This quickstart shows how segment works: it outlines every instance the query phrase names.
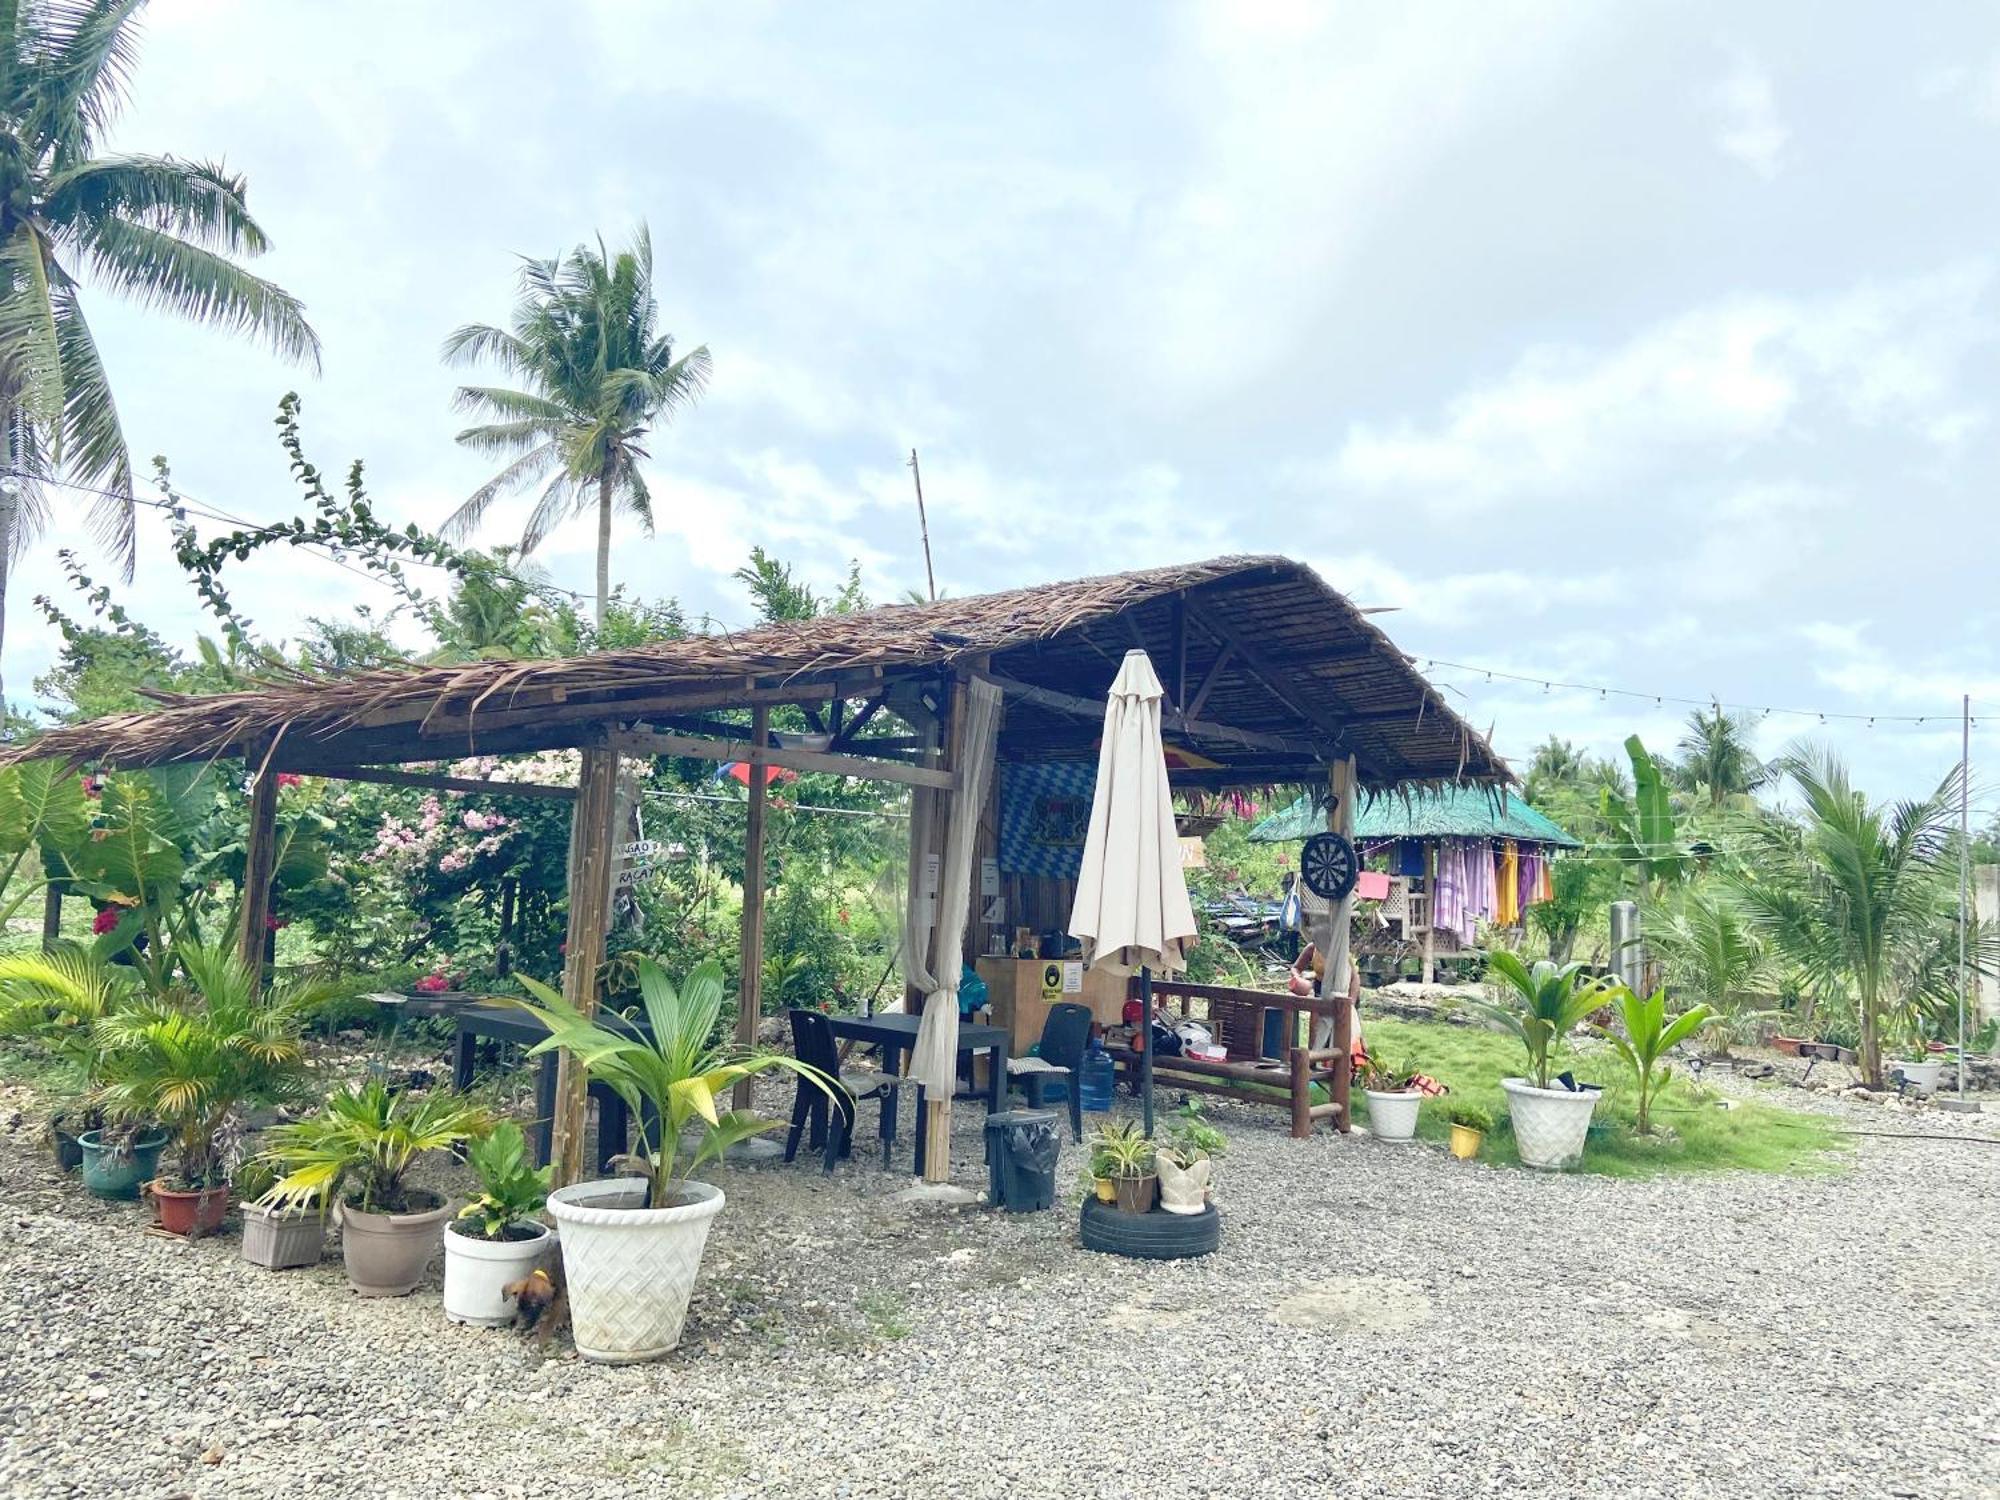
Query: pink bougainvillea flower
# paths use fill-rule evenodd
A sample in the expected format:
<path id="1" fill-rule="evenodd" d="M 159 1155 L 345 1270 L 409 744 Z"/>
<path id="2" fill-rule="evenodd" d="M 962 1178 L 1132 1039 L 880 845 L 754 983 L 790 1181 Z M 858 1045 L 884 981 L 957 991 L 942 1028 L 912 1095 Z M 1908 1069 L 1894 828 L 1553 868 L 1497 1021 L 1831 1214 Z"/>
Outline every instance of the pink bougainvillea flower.
<path id="1" fill-rule="evenodd" d="M 272 931 L 280 930 L 289 924 L 289 919 L 272 914 L 266 914 L 265 923 L 267 930 Z"/>
<path id="2" fill-rule="evenodd" d="M 106 907 L 96 913 L 92 925 L 92 934 L 101 936 L 113 930 L 121 919 L 122 913 L 118 907 Z"/>
<path id="3" fill-rule="evenodd" d="M 277 786 L 281 789 L 302 786 L 303 778 L 299 774 L 279 772 L 276 779 Z"/>

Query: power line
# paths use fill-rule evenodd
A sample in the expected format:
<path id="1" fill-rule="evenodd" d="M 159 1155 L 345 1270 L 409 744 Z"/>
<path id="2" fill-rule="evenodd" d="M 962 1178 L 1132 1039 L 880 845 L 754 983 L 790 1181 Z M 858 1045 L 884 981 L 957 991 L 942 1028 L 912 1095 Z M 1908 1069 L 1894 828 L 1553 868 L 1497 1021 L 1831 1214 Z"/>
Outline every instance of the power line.
<path id="1" fill-rule="evenodd" d="M 1809 709 L 1731 702 L 1713 696 L 1696 698 L 1624 688 L 1602 684 L 1565 681 L 1555 677 L 1524 674 L 1426 656 L 1423 663 L 1427 672 L 1437 668 L 1483 675 L 1486 680 L 1516 682 L 1542 688 L 1545 692 L 1555 690 L 1595 693 L 1602 699 L 1613 695 L 1663 705 L 1670 704 L 1757 714 L 1768 717 L 1774 714 L 1827 721 L 1854 721 L 1868 724 L 1889 723 L 1957 727 L 1959 716 L 1955 713 L 1908 714 Z"/>

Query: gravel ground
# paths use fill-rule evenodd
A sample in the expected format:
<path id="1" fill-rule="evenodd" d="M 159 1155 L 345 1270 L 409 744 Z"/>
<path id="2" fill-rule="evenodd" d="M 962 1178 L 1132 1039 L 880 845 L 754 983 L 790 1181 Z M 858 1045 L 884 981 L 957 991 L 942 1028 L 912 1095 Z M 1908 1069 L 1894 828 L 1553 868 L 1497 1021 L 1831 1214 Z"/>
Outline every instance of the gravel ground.
<path id="1" fill-rule="evenodd" d="M 190 1246 L 141 1233 L 141 1209 L 96 1203 L 55 1175 L 25 1118 L 0 1143 L 0 1492 L 25 1496 L 1131 1496 L 1288 1496 L 1342 1490 L 1399 1496 L 2000 1496 L 2000 1283 L 1990 1267 L 2000 1232 L 2000 1116 L 1914 1115 L 1781 1091 L 1779 1096 L 1871 1130 L 1974 1134 L 1980 1141 L 1863 1138 L 1838 1170 L 1800 1177 L 1717 1176 L 1640 1182 L 1504 1171 L 1356 1137 L 1289 1141 L 1277 1111 L 1214 1110 L 1232 1137 L 1218 1196 L 1227 1217 L 1223 1252 L 1205 1261 L 1155 1267 L 1091 1255 L 1074 1247 L 1075 1153 L 1062 1165 L 1067 1211 L 1018 1217 L 894 1204 L 907 1179 L 859 1161 L 827 1181 L 807 1166 L 732 1169 L 682 1350 L 657 1366 L 599 1369 L 520 1337 L 446 1324 L 434 1284 L 401 1301 L 361 1301 L 345 1291 L 336 1254 L 309 1270 L 267 1274 L 238 1260 L 234 1235 Z M 963 1182 L 979 1156 L 976 1116 L 958 1122 Z"/>

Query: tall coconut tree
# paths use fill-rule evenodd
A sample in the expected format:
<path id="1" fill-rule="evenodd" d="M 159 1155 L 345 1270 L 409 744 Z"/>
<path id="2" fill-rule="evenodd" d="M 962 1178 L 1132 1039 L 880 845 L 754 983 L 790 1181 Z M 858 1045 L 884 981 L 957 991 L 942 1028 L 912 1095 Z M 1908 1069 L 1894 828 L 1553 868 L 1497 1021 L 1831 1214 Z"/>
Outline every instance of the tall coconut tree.
<path id="1" fill-rule="evenodd" d="M 702 345 L 676 358 L 672 336 L 659 330 L 650 235 L 642 224 L 631 247 L 613 257 L 603 247 L 580 246 L 561 259 L 524 259 L 520 274 L 520 294 L 508 329 L 478 323 L 459 328 L 444 343 L 447 363 L 492 363 L 520 382 L 520 387 L 464 386 L 456 394 L 457 409 L 487 419 L 457 434 L 460 445 L 508 461 L 445 522 L 445 535 L 462 538 L 475 530 L 497 497 L 531 486 L 542 486 L 518 545 L 526 557 L 562 522 L 594 506 L 597 520 L 596 620 L 602 628 L 610 598 L 610 553 L 614 512 L 621 506 L 639 519 L 649 536 L 654 526 L 652 496 L 641 472 L 651 431 L 698 398 L 710 374 L 710 355 Z"/>
<path id="2" fill-rule="evenodd" d="M 1952 921 L 1950 894 L 1958 768 L 1925 798 L 1875 805 L 1853 786 L 1843 762 L 1828 752 L 1808 748 L 1783 758 L 1780 769 L 1803 803 L 1798 820 L 1767 818 L 1750 825 L 1741 871 L 1733 878 L 1737 900 L 1755 928 L 1778 954 L 1794 963 L 1813 993 L 1850 998 L 1858 1021 L 1862 1070 L 1870 1087 L 1881 1088 L 1883 1026 L 1913 1000 L 1942 925 Z"/>
<path id="3" fill-rule="evenodd" d="M 1685 731 L 1677 746 L 1682 756 L 1676 768 L 1688 792 L 1706 792 L 1711 808 L 1719 808 L 1731 797 L 1745 797 L 1772 781 L 1772 771 L 1751 749 L 1752 728 L 1748 716 L 1728 713 L 1717 704 L 1707 711 L 1696 710 L 1687 717 Z"/>
<path id="4" fill-rule="evenodd" d="M 4 634 L 6 578 L 20 554 L 49 524 L 52 512 L 44 482 L 61 476 L 98 493 L 86 509 L 92 529 L 130 577 L 134 553 L 132 464 L 116 403 L 83 307 L 83 286 L 103 287 L 201 323 L 261 337 L 283 355 L 317 365 L 319 344 L 295 297 L 235 263 L 268 249 L 268 238 L 246 209 L 246 183 L 220 166 L 161 155 L 98 155 L 100 140 L 117 114 L 136 58 L 137 18 L 145 0 L 0 0 L 0 445 L 0 635 Z"/>

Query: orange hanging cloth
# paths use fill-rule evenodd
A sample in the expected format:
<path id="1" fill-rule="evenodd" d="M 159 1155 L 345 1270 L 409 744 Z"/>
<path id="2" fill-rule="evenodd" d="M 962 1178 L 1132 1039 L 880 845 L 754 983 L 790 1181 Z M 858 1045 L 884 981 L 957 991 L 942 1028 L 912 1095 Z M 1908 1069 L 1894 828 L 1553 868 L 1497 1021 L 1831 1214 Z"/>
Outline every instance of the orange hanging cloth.
<path id="1" fill-rule="evenodd" d="M 1495 922 L 1499 927 L 1508 928 L 1518 925 L 1521 919 L 1518 878 L 1519 872 L 1519 854 L 1517 844 L 1511 840 L 1502 842 L 1498 871 Z"/>

